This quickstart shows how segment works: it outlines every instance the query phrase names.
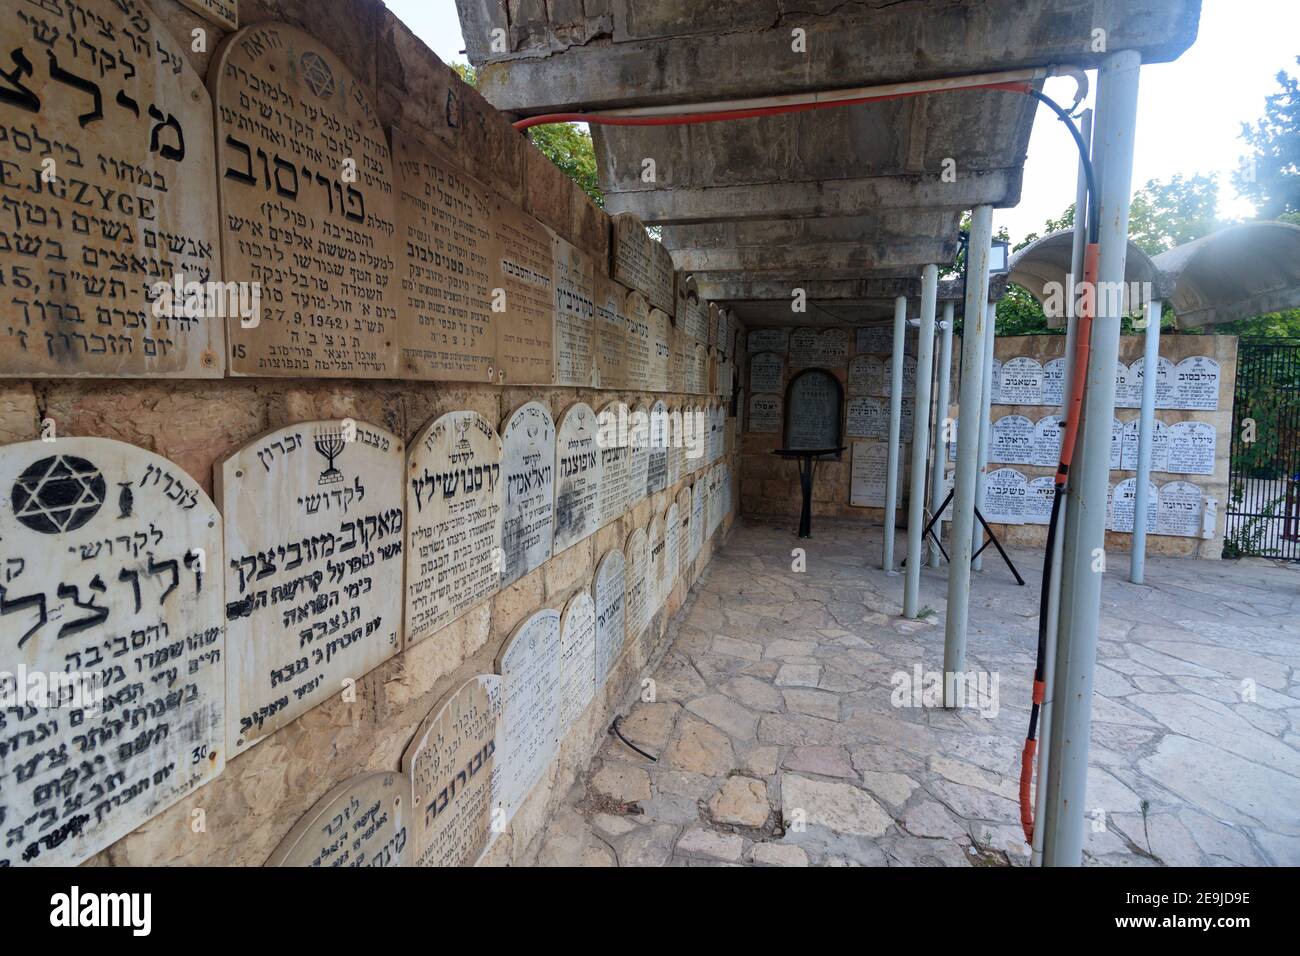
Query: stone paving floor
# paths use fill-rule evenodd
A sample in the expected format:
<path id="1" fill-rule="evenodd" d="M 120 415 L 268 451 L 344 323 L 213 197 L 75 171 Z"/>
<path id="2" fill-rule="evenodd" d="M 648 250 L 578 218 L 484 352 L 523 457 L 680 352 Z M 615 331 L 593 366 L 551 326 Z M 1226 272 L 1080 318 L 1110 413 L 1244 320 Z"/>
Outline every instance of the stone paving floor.
<path id="1" fill-rule="evenodd" d="M 922 623 L 900 618 L 903 578 L 880 571 L 880 529 L 818 518 L 811 541 L 798 542 L 788 521 L 741 520 L 675 622 L 673 642 L 654 674 L 654 702 L 640 702 L 620 723 L 625 736 L 659 760 L 651 762 L 611 735 L 553 819 L 538 857 L 543 865 L 1024 865 L 1029 861 L 1018 824 L 1017 779 L 1031 686 L 1041 554 L 1014 553 L 1029 586 L 1018 588 L 995 554 L 974 577 L 967 665 L 999 679 L 964 710 L 892 705 L 901 690 L 895 675 L 942 670 L 946 569 L 925 569 L 921 603 L 935 612 Z M 1095 865 L 1300 865 L 1300 566 L 1257 559 L 1217 562 L 1148 557 L 1147 587 L 1127 583 L 1127 555 L 1112 556 L 1104 590 L 1089 781 L 1086 862 Z M 806 547 L 806 572 L 793 573 L 791 550 Z"/>

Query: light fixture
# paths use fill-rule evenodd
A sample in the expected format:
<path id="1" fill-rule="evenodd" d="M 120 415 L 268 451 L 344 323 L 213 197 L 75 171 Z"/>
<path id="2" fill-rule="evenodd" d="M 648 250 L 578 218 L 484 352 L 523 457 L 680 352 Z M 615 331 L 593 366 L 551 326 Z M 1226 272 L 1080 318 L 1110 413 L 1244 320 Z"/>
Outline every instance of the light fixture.
<path id="1" fill-rule="evenodd" d="M 989 271 L 991 275 L 1001 275 L 1010 273 L 1010 243 L 1006 240 L 994 238 L 991 245 Z"/>

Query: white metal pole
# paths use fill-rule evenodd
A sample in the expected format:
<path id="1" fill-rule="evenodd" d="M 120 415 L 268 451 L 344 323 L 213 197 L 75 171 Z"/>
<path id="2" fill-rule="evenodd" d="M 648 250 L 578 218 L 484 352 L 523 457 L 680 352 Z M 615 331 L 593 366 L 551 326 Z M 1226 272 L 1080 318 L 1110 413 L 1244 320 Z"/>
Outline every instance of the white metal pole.
<path id="1" fill-rule="evenodd" d="M 987 306 L 987 332 L 985 340 L 984 372 L 979 425 L 979 452 L 975 505 L 983 510 L 986 483 L 991 423 L 991 402 L 996 331 L 996 305 L 990 302 Z M 983 526 L 977 523 L 974 527 L 973 551 L 977 551 L 984 542 Z M 973 570 L 982 570 L 983 555 L 973 557 Z"/>
<path id="2" fill-rule="evenodd" d="M 1131 549 L 1130 581 L 1135 584 L 1144 584 L 1146 532 L 1148 514 L 1150 509 L 1149 486 L 1152 466 L 1155 419 L 1155 408 L 1162 302 L 1154 299 L 1147 304 L 1143 368 L 1144 372 L 1141 408 L 1134 514 L 1134 526 Z"/>
<path id="3" fill-rule="evenodd" d="M 893 351 L 891 359 L 890 414 L 889 439 L 887 454 L 886 495 L 884 520 L 883 569 L 889 573 L 895 570 L 894 555 L 898 494 L 898 468 L 900 460 L 901 416 L 903 393 L 902 381 L 907 315 L 907 298 L 899 295 L 895 300 L 893 339 Z"/>
<path id="4" fill-rule="evenodd" d="M 978 206 L 973 211 L 967 250 L 967 283 L 964 313 L 959 413 L 965 424 L 958 429 L 958 448 L 954 492 L 944 658 L 944 707 L 956 707 L 952 692 L 956 683 L 948 677 L 964 672 L 968 615 L 979 431 L 971 419 L 979 414 L 982 396 L 992 231 L 992 206 Z"/>
<path id="5" fill-rule="evenodd" d="M 1065 527 L 1061 624 L 1057 656 L 1051 734 L 1053 751 L 1049 760 L 1047 805 L 1044 820 L 1043 862 L 1048 866 L 1078 866 L 1082 860 L 1091 709 L 1098 639 L 1111 438 L 1121 315 L 1113 296 L 1096 296 L 1097 314 L 1093 329 L 1085 405 L 1070 483 L 1069 510 Z M 1137 51 L 1123 51 L 1107 57 L 1099 71 L 1098 117 L 1104 158 L 1101 183 L 1099 283 L 1120 283 L 1125 275 L 1137 105 L 1141 58 Z"/>
<path id="6" fill-rule="evenodd" d="M 917 347 L 917 369 L 915 385 L 908 528 L 908 548 L 904 600 L 904 617 L 915 620 L 919 612 L 919 596 L 926 508 L 926 464 L 929 448 L 929 416 L 933 370 L 934 340 L 938 285 L 938 270 L 936 265 L 927 265 L 923 271 Z"/>
<path id="7" fill-rule="evenodd" d="M 945 478 L 948 447 L 946 436 L 950 399 L 953 330 L 955 322 L 955 307 L 953 301 L 946 301 L 944 305 L 938 364 L 937 406 L 934 451 L 934 468 L 931 476 L 930 513 L 932 518 L 937 514 L 946 494 Z M 940 568 L 941 554 L 937 541 L 930 544 L 930 563 L 932 568 Z M 942 538 L 942 521 L 936 521 L 933 531 L 936 539 Z"/>

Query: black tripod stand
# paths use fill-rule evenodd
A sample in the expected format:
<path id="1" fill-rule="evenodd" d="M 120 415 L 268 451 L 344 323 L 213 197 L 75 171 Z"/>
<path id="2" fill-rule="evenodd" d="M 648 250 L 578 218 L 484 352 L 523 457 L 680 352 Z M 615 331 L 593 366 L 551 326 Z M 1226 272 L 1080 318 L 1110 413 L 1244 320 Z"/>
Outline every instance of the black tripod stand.
<path id="1" fill-rule="evenodd" d="M 977 558 L 992 544 L 996 549 L 1020 586 L 1024 586 L 1025 582 L 1007 553 L 977 507 L 973 510 L 987 536 L 987 541 L 972 555 L 972 561 Z M 925 527 L 923 538 L 928 537 L 935 543 L 945 560 L 951 561 L 934 529 L 953 499 L 954 493 L 951 490 Z"/>

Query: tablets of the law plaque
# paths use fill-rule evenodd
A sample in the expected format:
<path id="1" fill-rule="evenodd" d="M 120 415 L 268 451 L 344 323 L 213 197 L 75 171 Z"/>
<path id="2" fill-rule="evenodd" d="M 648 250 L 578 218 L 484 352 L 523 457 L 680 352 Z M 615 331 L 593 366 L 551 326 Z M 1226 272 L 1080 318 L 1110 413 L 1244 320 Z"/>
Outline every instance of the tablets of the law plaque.
<path id="1" fill-rule="evenodd" d="M 509 585 L 541 565 L 551 556 L 554 524 L 555 450 L 556 431 L 548 409 L 540 402 L 528 402 L 509 417 L 502 431 L 503 473 L 502 587 Z"/>
<path id="2" fill-rule="evenodd" d="M 332 51 L 308 34 L 286 24 L 269 22 L 248 26 L 226 40 L 210 74 L 215 87 L 218 176 L 226 279 L 261 283 L 261 322 L 249 329 L 236 318 L 226 321 L 233 374 L 355 378 L 395 377 L 398 367 L 398 296 L 395 292 L 399 243 L 396 233 L 392 161 L 385 133 L 365 88 Z"/>
<path id="3" fill-rule="evenodd" d="M 409 864 L 411 849 L 411 788 L 407 775 L 395 772 L 376 772 L 363 774 L 343 782 L 328 793 L 298 822 L 265 863 L 270 867 L 403 867 Z"/>
<path id="4" fill-rule="evenodd" d="M 518 626 L 499 655 L 497 664 L 502 681 L 502 742 L 500 758 L 501 789 L 496 806 L 504 809 L 506 820 L 512 818 L 548 766 L 558 747 L 561 694 L 560 615 L 556 610 L 544 609 L 534 614 Z"/>
<path id="5" fill-rule="evenodd" d="M 226 645 L 219 570 L 223 565 L 220 515 L 199 486 L 171 462 L 145 450 L 111 440 L 71 437 L 7 445 L 0 450 L 0 598 L 0 670 L 4 695 L 11 698 L 0 712 L 0 815 L 6 839 L 0 845 L 0 866 L 72 865 L 85 860 L 220 774 L 225 758 Z M 43 690 L 30 679 L 42 675 L 50 682 Z"/>
<path id="6" fill-rule="evenodd" d="M 398 330 L 402 377 L 421 380 L 490 381 L 494 375 L 496 335 L 489 270 L 493 255 L 491 218 L 495 209 L 495 195 L 489 187 L 458 169 L 450 160 L 394 128 L 392 132 L 398 192 L 397 210 L 400 297 Z"/>
<path id="7" fill-rule="evenodd" d="M 402 759 L 402 770 L 411 780 L 413 849 L 409 857 L 414 865 L 425 867 L 459 867 L 473 864 L 490 842 L 492 814 L 500 790 L 499 743 L 502 716 L 501 679 L 498 675 L 477 675 L 446 697 L 423 721 Z"/>
<path id="8" fill-rule="evenodd" d="M 224 365 L 225 328 L 207 308 L 176 293 L 176 284 L 223 280 L 219 229 L 212 212 L 214 154 L 210 99 L 185 50 L 143 0 L 81 0 L 77 3 L 9 3 L 0 19 L 0 43 L 6 68 L 0 102 L 0 189 L 6 197 L 0 243 L 5 308 L 0 323 L 0 376 L 221 377 Z M 251 292 L 241 303 L 251 308 Z"/>
<path id="9" fill-rule="evenodd" d="M 455 411 L 442 416 L 422 430 L 412 444 L 407 466 L 406 609 L 406 643 L 419 642 L 455 620 L 498 590 L 501 571 L 499 555 L 503 524 L 502 443 L 494 428 L 475 411 Z"/>
<path id="10" fill-rule="evenodd" d="M 349 420 L 327 420 L 288 426 L 259 438 L 224 460 L 215 470 L 216 493 L 225 519 L 225 587 L 228 639 L 227 744 L 234 756 L 336 694 L 345 679 L 357 679 L 400 650 L 402 605 L 393 581 L 400 580 L 404 558 L 403 442 L 383 429 Z"/>
<path id="11" fill-rule="evenodd" d="M 554 281 L 551 234 L 542 224 L 517 207 L 498 197 L 494 218 L 494 253 L 489 272 L 492 294 L 502 293 L 505 308 L 497 323 L 497 359 L 498 381 L 510 384 L 550 384 L 553 372 Z"/>
<path id="12" fill-rule="evenodd" d="M 675 310 L 673 262 L 667 250 L 647 234 L 644 224 L 633 214 L 621 213 L 612 217 L 613 227 L 612 263 L 614 279 L 644 294 L 651 305 L 670 313 Z"/>

